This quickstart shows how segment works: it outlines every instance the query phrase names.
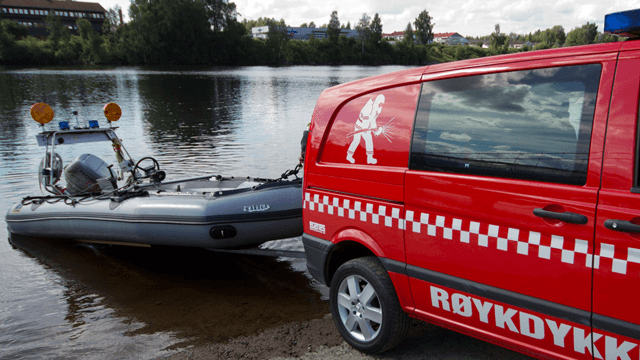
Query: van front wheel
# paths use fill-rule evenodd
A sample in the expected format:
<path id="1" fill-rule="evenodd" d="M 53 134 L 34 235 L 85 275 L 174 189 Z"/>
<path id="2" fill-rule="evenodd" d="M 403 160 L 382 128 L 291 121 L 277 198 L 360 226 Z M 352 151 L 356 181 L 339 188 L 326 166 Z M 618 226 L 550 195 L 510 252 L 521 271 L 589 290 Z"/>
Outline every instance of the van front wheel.
<path id="1" fill-rule="evenodd" d="M 409 326 L 409 317 L 400 307 L 394 286 L 386 271 L 376 257 L 364 257 L 348 261 L 338 268 L 331 281 L 330 294 L 330 305 L 334 322 L 343 338 L 352 346 L 362 352 L 371 354 L 384 352 L 396 346 L 404 340 Z"/>

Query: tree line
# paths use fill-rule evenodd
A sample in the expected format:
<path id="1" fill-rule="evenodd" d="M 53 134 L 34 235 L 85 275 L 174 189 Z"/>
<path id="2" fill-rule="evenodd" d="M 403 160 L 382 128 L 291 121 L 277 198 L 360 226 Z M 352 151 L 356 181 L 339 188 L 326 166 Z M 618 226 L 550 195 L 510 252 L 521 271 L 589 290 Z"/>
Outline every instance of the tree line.
<path id="1" fill-rule="evenodd" d="M 492 45 L 487 49 L 471 46 L 447 46 L 433 43 L 433 19 L 425 9 L 414 21 L 407 24 L 402 41 L 392 42 L 382 38 L 383 30 L 382 21 L 378 13 L 372 17 L 364 13 L 355 26 L 357 38 L 340 37 L 340 29 L 351 29 L 351 23 L 340 23 L 337 11 L 332 11 L 328 23 L 319 27 L 327 29 L 327 37 L 320 39 L 311 38 L 307 41 L 292 41 L 288 31 L 288 26 L 283 19 L 263 18 L 239 21 L 235 3 L 225 0 L 132 0 L 129 10 L 130 22 L 119 25 L 118 7 L 107 12 L 102 35 L 93 30 L 90 22 L 85 19 L 77 19 L 78 35 L 73 35 L 58 16 L 51 14 L 46 18 L 47 40 L 40 40 L 30 36 L 26 27 L 0 17 L 0 64 L 11 65 L 121 64 L 126 65 L 214 65 L 225 66 L 248 65 L 373 65 L 390 64 L 415 65 L 473 58 L 519 51 L 529 51 L 532 47 L 521 49 L 508 48 L 509 42 L 526 40 L 537 43 L 532 49 L 583 44 L 617 40 L 615 36 L 598 34 L 596 25 L 588 23 L 565 34 L 561 25 L 526 35 L 503 34 L 497 24 L 493 34 L 475 40 L 488 40 Z M 269 26 L 269 34 L 266 40 L 251 38 L 251 28 L 256 26 Z M 312 21 L 300 27 L 317 27 Z"/>
<path id="2" fill-rule="evenodd" d="M 572 30 L 566 33 L 563 26 L 557 25 L 544 30 L 539 29 L 533 33 L 525 34 L 516 34 L 512 32 L 508 35 L 500 32 L 500 25 L 496 23 L 494 33 L 488 36 L 474 38 L 489 43 L 491 47 L 503 50 L 511 43 L 516 42 L 528 44 L 523 46 L 522 51 L 537 50 L 562 47 L 619 41 L 619 37 L 611 34 L 605 34 L 598 32 L 596 23 L 587 23 Z M 476 44 L 482 44 L 481 41 Z"/>

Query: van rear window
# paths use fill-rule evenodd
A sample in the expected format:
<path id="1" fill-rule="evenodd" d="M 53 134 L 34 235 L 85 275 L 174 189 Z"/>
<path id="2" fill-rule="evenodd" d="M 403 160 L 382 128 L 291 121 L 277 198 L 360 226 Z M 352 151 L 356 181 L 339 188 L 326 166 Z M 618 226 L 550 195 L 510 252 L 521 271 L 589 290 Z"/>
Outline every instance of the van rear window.
<path id="1" fill-rule="evenodd" d="M 423 82 L 412 140 L 410 169 L 532 180 L 577 185 L 586 184 L 589 148 L 595 105 L 601 70 L 601 64 L 581 65 L 499 73 Z"/>

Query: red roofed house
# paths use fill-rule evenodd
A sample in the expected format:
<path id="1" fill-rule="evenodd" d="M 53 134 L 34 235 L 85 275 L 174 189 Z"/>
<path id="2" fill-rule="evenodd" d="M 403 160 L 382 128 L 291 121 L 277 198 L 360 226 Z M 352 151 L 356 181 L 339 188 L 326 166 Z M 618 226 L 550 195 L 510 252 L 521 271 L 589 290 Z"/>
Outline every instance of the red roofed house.
<path id="1" fill-rule="evenodd" d="M 390 41 L 402 41 L 404 38 L 404 31 L 398 31 L 388 34 L 382 34 L 382 39 L 386 39 Z"/>
<path id="2" fill-rule="evenodd" d="M 76 19 L 83 18 L 90 22 L 94 30 L 101 33 L 103 23 L 105 19 L 106 11 L 98 2 L 87 2 L 64 0 L 0 0 L 0 7 L 1 17 L 18 23 L 28 27 L 30 35 L 43 38 L 48 35 L 45 25 L 47 16 L 53 14 L 60 17 L 63 24 L 67 26 L 71 31 L 71 33 L 77 34 L 77 30 Z"/>
<path id="3" fill-rule="evenodd" d="M 465 45 L 469 45 L 469 41 L 465 38 L 456 32 L 452 32 L 448 33 L 434 33 L 434 42 L 442 44 L 451 45 L 456 45 L 460 44 Z"/>

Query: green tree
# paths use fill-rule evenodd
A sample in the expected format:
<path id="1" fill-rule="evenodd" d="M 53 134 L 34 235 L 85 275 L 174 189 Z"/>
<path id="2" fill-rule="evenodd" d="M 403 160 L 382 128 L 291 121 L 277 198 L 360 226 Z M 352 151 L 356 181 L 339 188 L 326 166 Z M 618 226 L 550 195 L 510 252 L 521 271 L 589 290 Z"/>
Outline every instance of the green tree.
<path id="1" fill-rule="evenodd" d="M 121 9 L 119 5 L 116 5 L 115 7 L 108 10 L 105 16 L 105 19 L 103 25 L 103 34 L 114 34 L 117 30 L 120 25 L 120 16 L 119 16 Z"/>
<path id="2" fill-rule="evenodd" d="M 382 38 L 383 28 L 380 17 L 379 17 L 378 13 L 376 13 L 370 25 L 370 41 L 374 44 L 378 44 Z"/>
<path id="3" fill-rule="evenodd" d="M 561 46 L 565 43 L 566 39 L 566 35 L 563 26 L 559 25 L 555 25 L 557 26 L 554 26 L 550 29 L 548 29 L 547 42 L 550 46 L 554 46 L 554 44 L 557 44 Z"/>
<path id="4" fill-rule="evenodd" d="M 565 46 L 570 46 L 591 44 L 595 42 L 595 38 L 598 33 L 596 24 L 587 22 L 588 23 L 580 27 L 577 27 L 570 31 L 567 35 L 565 43 Z"/>
<path id="5" fill-rule="evenodd" d="M 351 30 L 351 25 L 349 21 L 348 21 L 345 27 L 344 28 L 348 30 Z"/>
<path id="6" fill-rule="evenodd" d="M 85 19 L 78 19 L 76 23 L 77 25 L 82 47 L 81 59 L 80 60 L 86 63 L 95 63 L 101 61 L 101 46 L 103 42 L 103 38 L 97 33 L 94 30 L 91 23 Z"/>
<path id="7" fill-rule="evenodd" d="M 371 31 L 370 24 L 371 18 L 365 13 L 363 13 L 356 27 L 357 36 L 361 43 L 361 53 L 364 54 L 365 43 L 370 36 Z"/>
<path id="8" fill-rule="evenodd" d="M 500 54 L 506 53 L 508 50 L 508 39 L 506 35 L 500 32 L 500 25 L 496 23 L 494 33 L 492 33 L 490 43 L 490 48 L 493 53 Z"/>
<path id="9" fill-rule="evenodd" d="M 28 27 L 20 24 L 16 22 L 4 19 L 6 20 L 2 20 L 2 25 L 5 32 L 11 35 L 16 39 L 25 38 L 27 37 L 29 32 Z"/>
<path id="10" fill-rule="evenodd" d="M 245 26 L 235 19 L 227 19 L 223 32 L 213 39 L 211 50 L 211 63 L 220 65 L 233 64 L 251 64 L 252 61 L 258 64 L 260 63 L 259 56 L 252 56 L 255 49 L 253 45 L 257 43 L 264 44 L 264 42 L 245 36 L 248 32 Z"/>
<path id="11" fill-rule="evenodd" d="M 316 24 L 312 21 L 313 22 L 310 22 L 308 27 L 311 28 L 316 28 Z"/>
<path id="12" fill-rule="evenodd" d="M 411 22 L 409 22 L 404 32 L 403 42 L 408 45 L 412 45 L 414 42 L 414 34 Z"/>
<path id="13" fill-rule="evenodd" d="M 9 20 L 4 19 L 0 21 L 0 63 L 5 63 L 10 62 L 13 58 L 16 51 L 16 43 L 15 36 L 10 33 L 6 30 L 10 23 L 14 23 Z"/>
<path id="14" fill-rule="evenodd" d="M 283 50 L 286 44 L 290 39 L 288 32 L 288 27 L 283 19 L 279 21 L 273 19 L 269 24 L 269 32 L 266 43 L 272 54 L 272 62 L 276 64 L 280 64 L 283 59 Z"/>
<path id="15" fill-rule="evenodd" d="M 338 39 L 340 32 L 340 22 L 338 18 L 338 14 L 336 10 L 331 13 L 331 17 L 326 31 L 328 37 L 331 42 L 336 43 Z"/>
<path id="16" fill-rule="evenodd" d="M 435 25 L 435 23 L 431 24 L 432 18 L 427 12 L 429 11 L 423 10 L 415 20 L 414 23 L 414 34 L 417 40 L 420 44 L 425 45 L 433 40 L 433 28 Z"/>
<path id="17" fill-rule="evenodd" d="M 130 7 L 130 13 L 132 32 L 130 40 L 133 49 L 142 63 L 153 64 L 189 64 L 208 63 L 210 58 L 212 34 L 211 26 L 204 3 L 199 1 L 185 0 L 132 0 Z"/>
<path id="18" fill-rule="evenodd" d="M 63 25 L 60 17 L 53 14 L 53 12 L 50 12 L 46 19 L 46 24 L 48 36 L 48 40 L 52 45 L 54 50 L 58 49 L 60 42 L 69 42 L 70 36 L 69 29 Z"/>
<path id="19" fill-rule="evenodd" d="M 595 39 L 595 43 L 600 43 L 615 42 L 619 41 L 619 37 L 617 35 L 609 34 L 598 33 L 598 34 Z"/>
<path id="20" fill-rule="evenodd" d="M 226 27 L 228 22 L 236 19 L 237 15 L 236 7 L 235 3 L 224 0 L 203 0 L 208 18 L 215 36 Z"/>

